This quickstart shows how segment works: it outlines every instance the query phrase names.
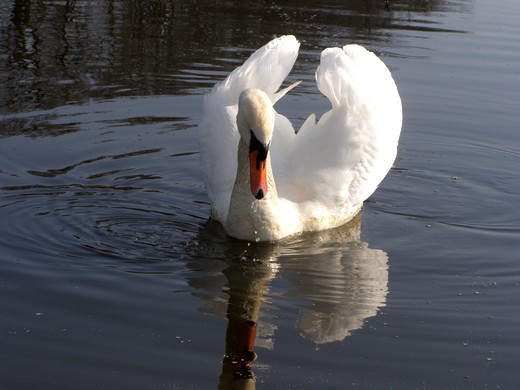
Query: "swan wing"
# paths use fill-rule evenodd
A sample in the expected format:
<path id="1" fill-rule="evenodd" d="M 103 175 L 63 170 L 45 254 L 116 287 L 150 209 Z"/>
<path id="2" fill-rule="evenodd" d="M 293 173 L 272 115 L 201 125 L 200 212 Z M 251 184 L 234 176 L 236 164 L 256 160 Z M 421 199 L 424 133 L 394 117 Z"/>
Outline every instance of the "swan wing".
<path id="1" fill-rule="evenodd" d="M 291 195 L 297 202 L 317 201 L 331 210 L 347 203 L 358 206 L 373 193 L 391 167 L 396 156 L 398 142 L 402 121 L 402 112 L 401 101 L 394 81 L 386 65 L 372 53 L 358 45 L 348 45 L 342 48 L 329 48 L 324 50 L 316 74 L 318 88 L 331 101 L 332 109 L 326 113 L 316 122 L 315 116 L 311 115 L 297 134 L 290 159 Z"/>
<path id="2" fill-rule="evenodd" d="M 203 112 L 203 117 L 198 127 L 198 133 L 201 164 L 208 193 L 212 206 L 213 217 L 223 223 L 226 221 L 230 198 L 235 179 L 237 167 L 237 152 L 239 137 L 236 121 L 238 99 L 242 91 L 248 88 L 259 88 L 268 94 L 273 104 L 295 85 L 277 92 L 292 68 L 298 53 L 299 43 L 294 36 L 283 36 L 273 40 L 253 53 L 243 65 L 235 69 L 225 80 L 218 84 L 204 97 Z"/>

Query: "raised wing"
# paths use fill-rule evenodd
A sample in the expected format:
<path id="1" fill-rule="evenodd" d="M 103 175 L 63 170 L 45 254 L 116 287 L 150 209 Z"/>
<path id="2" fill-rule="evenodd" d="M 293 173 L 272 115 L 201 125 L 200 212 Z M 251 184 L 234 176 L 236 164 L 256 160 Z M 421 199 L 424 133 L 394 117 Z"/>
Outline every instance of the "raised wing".
<path id="1" fill-rule="evenodd" d="M 329 48 L 322 52 L 320 65 L 316 73 L 317 87 L 331 101 L 332 109 L 323 115 L 317 123 L 314 115 L 310 116 L 297 134 L 289 164 L 290 165 L 292 194 L 279 194 L 297 202 L 318 201 L 326 207 L 336 207 L 347 202 L 353 205 L 360 204 L 373 193 L 391 167 L 396 156 L 398 139 L 401 130 L 402 118 L 401 101 L 394 81 L 387 67 L 372 53 L 358 45 L 348 45 L 343 48 Z"/>
<path id="2" fill-rule="evenodd" d="M 239 136 L 236 124 L 237 105 L 240 93 L 247 88 L 257 88 L 265 91 L 274 103 L 287 92 L 287 88 L 277 93 L 280 86 L 292 68 L 298 53 L 299 43 L 294 36 L 283 36 L 273 40 L 252 54 L 248 60 L 241 66 L 235 69 L 224 81 L 218 84 L 204 97 L 203 117 L 198 129 L 201 164 L 210 200 L 213 204 L 212 215 L 224 224 L 227 217 L 229 202 L 236 174 L 237 160 L 237 151 Z"/>

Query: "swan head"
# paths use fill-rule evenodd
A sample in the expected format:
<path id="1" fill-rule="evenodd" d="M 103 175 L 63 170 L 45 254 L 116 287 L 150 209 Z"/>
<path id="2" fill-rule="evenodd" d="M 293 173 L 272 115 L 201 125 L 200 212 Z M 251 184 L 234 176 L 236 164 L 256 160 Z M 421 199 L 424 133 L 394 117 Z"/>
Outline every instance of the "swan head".
<path id="1" fill-rule="evenodd" d="M 251 192 L 256 199 L 262 199 L 267 193 L 267 161 L 269 149 L 274 129 L 275 117 L 275 112 L 270 99 L 265 92 L 258 89 L 246 89 L 241 94 L 239 98 L 237 120 L 237 125 L 241 139 L 249 148 L 250 180 Z"/>

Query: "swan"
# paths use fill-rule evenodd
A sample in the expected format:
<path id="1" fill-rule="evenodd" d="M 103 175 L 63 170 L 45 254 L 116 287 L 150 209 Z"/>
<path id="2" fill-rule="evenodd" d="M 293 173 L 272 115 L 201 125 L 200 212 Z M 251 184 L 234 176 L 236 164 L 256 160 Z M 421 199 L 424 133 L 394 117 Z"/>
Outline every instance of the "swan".
<path id="1" fill-rule="evenodd" d="M 364 201 L 374 192 L 391 167 L 396 157 L 398 142 L 402 124 L 402 105 L 396 85 L 388 68 L 375 54 L 358 45 L 352 44 L 339 48 L 328 48 L 322 51 L 316 78 L 318 88 L 330 101 L 332 108 L 318 119 L 311 113 L 297 133 L 288 119 L 276 111 L 273 105 L 300 82 L 295 83 L 283 89 L 278 90 L 295 63 L 300 44 L 293 35 L 277 37 L 253 53 L 243 65 L 232 71 L 226 79 L 216 85 L 204 97 L 202 118 L 197 129 L 200 149 L 200 161 L 211 206 L 211 217 L 220 222 L 229 236 L 248 241 L 276 241 L 307 231 L 319 231 L 340 226 L 351 220 L 360 210 Z"/>

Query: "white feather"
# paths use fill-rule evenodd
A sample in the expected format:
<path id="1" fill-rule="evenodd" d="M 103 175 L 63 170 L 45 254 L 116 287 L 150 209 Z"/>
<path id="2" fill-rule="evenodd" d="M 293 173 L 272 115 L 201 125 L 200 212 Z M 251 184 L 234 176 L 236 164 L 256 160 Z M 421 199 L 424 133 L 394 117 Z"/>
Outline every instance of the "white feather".
<path id="1" fill-rule="evenodd" d="M 275 240 L 307 230 L 319 230 L 337 226 L 351 219 L 384 178 L 395 159 L 402 121 L 401 101 L 394 81 L 387 67 L 372 53 L 357 45 L 348 45 L 343 48 L 331 48 L 323 50 L 316 74 L 317 87 L 330 100 L 332 108 L 317 121 L 312 113 L 296 135 L 290 120 L 275 112 L 275 123 L 269 155 L 272 162 L 276 198 L 257 200 L 251 195 L 241 203 L 243 210 L 233 210 L 233 222 L 228 220 L 230 202 L 237 175 L 237 151 L 240 138 L 236 121 L 238 100 L 241 92 L 248 88 L 260 89 L 265 92 L 273 104 L 299 83 L 294 84 L 280 91 L 280 86 L 292 68 L 300 46 L 294 36 L 283 36 L 272 41 L 257 51 L 240 67 L 235 70 L 205 97 L 203 119 L 198 128 L 201 153 L 201 162 L 211 203 L 213 217 L 223 224 L 228 232 L 236 237 L 252 240 Z"/>

